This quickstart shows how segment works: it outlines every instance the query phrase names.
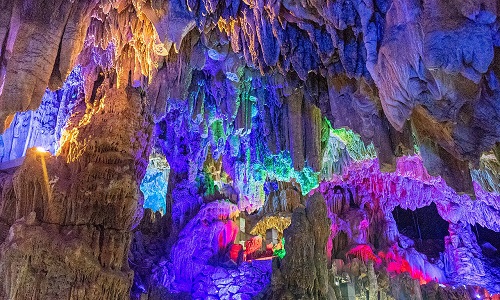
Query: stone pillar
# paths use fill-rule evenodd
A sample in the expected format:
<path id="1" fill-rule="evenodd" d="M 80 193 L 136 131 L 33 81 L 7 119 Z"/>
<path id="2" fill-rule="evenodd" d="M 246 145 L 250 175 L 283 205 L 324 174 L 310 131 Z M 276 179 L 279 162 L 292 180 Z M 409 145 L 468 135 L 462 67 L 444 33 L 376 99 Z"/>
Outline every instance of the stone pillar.
<path id="1" fill-rule="evenodd" d="M 13 192 L 2 199 L 1 216 L 13 216 L 14 223 L 6 240 L 0 246 L 0 281 L 4 284 L 0 290 L 0 299 L 111 299 L 128 299 L 132 280 L 132 273 L 129 268 L 127 258 L 131 236 L 131 228 L 142 214 L 142 204 L 139 200 L 139 184 L 146 171 L 152 128 L 151 120 L 145 106 L 146 101 L 137 90 L 131 88 L 121 89 L 110 88 L 106 81 L 98 90 L 97 97 L 93 104 L 80 101 L 75 113 L 69 120 L 66 135 L 62 137 L 60 153 L 56 156 L 30 149 L 24 162 L 12 177 Z"/>
<path id="2" fill-rule="evenodd" d="M 290 96 L 287 100 L 288 114 L 288 127 L 289 131 L 288 133 L 290 144 L 290 152 L 295 170 L 302 170 L 305 165 L 304 133 L 302 114 L 303 94 L 303 89 L 296 89 Z"/>
<path id="3" fill-rule="evenodd" d="M 324 198 L 321 194 L 317 193 L 309 198 L 306 203 L 306 208 L 300 207 L 295 209 L 292 216 L 292 224 L 284 231 L 286 255 L 281 262 L 280 270 L 273 270 L 273 281 L 274 285 L 270 292 L 272 294 L 269 299 L 327 299 L 329 282 L 327 266 L 326 244 L 330 231 L 330 221 L 327 216 L 327 210 Z"/>
<path id="4" fill-rule="evenodd" d="M 375 274 L 374 265 L 372 260 L 369 260 L 367 263 L 368 274 L 369 286 L 369 300 L 377 300 L 378 298 L 378 290 L 377 275 Z"/>

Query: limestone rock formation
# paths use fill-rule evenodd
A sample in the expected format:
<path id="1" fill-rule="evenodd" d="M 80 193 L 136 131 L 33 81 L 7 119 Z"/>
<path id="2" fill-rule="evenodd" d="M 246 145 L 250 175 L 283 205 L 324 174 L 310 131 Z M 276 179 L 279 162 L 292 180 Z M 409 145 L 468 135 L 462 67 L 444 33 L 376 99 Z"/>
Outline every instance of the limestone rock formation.
<path id="1" fill-rule="evenodd" d="M 0 90 L 1 115 L 0 122 L 5 122 L 8 115 L 20 111 L 37 108 L 48 85 L 54 88 L 59 88 L 72 69 L 80 52 L 82 51 L 87 29 L 91 19 L 91 13 L 98 1 L 80 1 L 74 2 L 56 1 L 48 5 L 43 1 L 17 1 L 11 2 L 3 0 L 0 4 L 2 8 L 0 36 L 2 47 L 1 53 Z"/>
<path id="2" fill-rule="evenodd" d="M 284 231 L 285 242 L 285 247 L 287 254 L 282 261 L 278 272 L 273 273 L 273 284 L 269 297 L 269 299 L 326 299 L 329 291 L 328 278 L 326 248 L 326 241 L 329 235 L 329 226 L 325 201 L 318 192 L 308 199 L 305 208 L 297 208 L 292 217 L 292 223 L 289 228 Z M 300 274 L 308 274 L 308 276 L 303 276 Z M 277 281 L 279 285 L 274 284 Z"/>
<path id="3" fill-rule="evenodd" d="M 500 293 L 498 264 L 500 221 L 500 4 L 494 0 L 386 0 L 364 1 L 326 0 L 277 1 L 227 0 L 82 0 L 76 1 L 0 0 L 0 245 L 0 299 L 343 299 L 347 298 L 420 299 L 490 297 L 490 293 Z M 154 194 L 154 206 L 144 198 L 139 187 L 147 169 L 155 169 L 153 153 L 165 159 L 161 171 L 147 173 L 146 198 Z M 436 224 L 431 234 L 428 223 Z"/>
<path id="4" fill-rule="evenodd" d="M 86 104 L 81 97 L 78 106 L 70 119 L 57 156 L 31 149 L 22 164 L 11 177 L 11 191 L 2 194 L 1 209 L 2 220 L 12 227 L 0 250 L 1 263 L 0 276 L 4 284 L 1 296 L 7 299 L 26 299 L 35 295 L 44 299 L 55 298 L 80 299 L 122 299 L 128 295 L 132 280 L 132 273 L 128 266 L 127 258 L 130 240 L 130 228 L 137 222 L 138 196 L 138 185 L 145 172 L 151 132 L 151 123 L 139 93 L 133 89 L 112 89 L 105 85 L 98 87 L 103 94 L 94 104 Z"/>

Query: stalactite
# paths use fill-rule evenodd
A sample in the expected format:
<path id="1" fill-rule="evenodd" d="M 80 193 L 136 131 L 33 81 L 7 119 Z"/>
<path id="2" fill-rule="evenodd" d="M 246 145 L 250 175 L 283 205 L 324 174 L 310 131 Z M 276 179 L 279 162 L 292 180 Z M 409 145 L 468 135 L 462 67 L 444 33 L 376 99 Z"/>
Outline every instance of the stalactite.
<path id="1" fill-rule="evenodd" d="M 496 1 L 329 1 L 170 0 L 14 1 L 0 0 L 0 121 L 3 127 L 0 142 L 0 279 L 4 284 L 0 298 L 22 299 L 37 297 L 56 299 L 113 298 L 126 299 L 132 278 L 125 259 L 132 238 L 134 250 L 129 253 L 136 274 L 132 297 L 153 299 L 210 298 L 338 298 L 350 293 L 361 299 L 382 298 L 464 298 L 468 290 L 426 283 L 433 279 L 443 280 L 439 270 L 445 268 L 451 284 L 477 284 L 498 290 L 495 274 L 486 276 L 489 261 L 483 257 L 470 228 L 477 224 L 500 232 L 498 165 L 500 132 L 498 9 Z M 414 210 L 432 204 L 450 227 L 444 255 L 433 263 L 416 249 L 424 244 L 424 227 L 415 211 L 412 216 L 419 239 L 418 244 L 399 233 L 392 212 L 397 207 Z M 242 212 L 261 235 L 270 227 L 284 231 L 286 255 L 272 261 L 242 263 L 243 245 L 235 243 L 235 211 Z M 151 126 L 155 122 L 155 148 L 164 155 L 171 170 L 165 197 L 165 216 L 145 210 L 139 184 L 146 171 L 152 141 Z M 333 280 L 327 276 L 327 266 L 334 265 Z"/>

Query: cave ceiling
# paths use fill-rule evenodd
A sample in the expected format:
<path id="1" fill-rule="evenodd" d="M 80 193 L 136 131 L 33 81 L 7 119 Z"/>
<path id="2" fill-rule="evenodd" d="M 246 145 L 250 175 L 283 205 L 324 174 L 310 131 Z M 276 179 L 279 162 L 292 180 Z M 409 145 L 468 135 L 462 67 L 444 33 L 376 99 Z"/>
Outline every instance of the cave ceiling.
<path id="1" fill-rule="evenodd" d="M 181 99 L 191 96 L 201 75 L 211 83 L 210 96 L 215 98 L 220 107 L 229 105 L 222 102 L 241 102 L 235 97 L 243 82 L 251 81 L 253 94 L 257 94 L 256 85 L 273 92 L 271 96 L 253 95 L 257 101 L 270 106 L 286 97 L 295 110 L 311 104 L 336 127 L 347 127 L 360 134 L 365 143 L 373 142 L 384 169 L 394 170 L 396 156 L 409 149 L 414 142 L 419 146 L 426 166 L 432 174 L 439 175 L 460 192 L 473 193 L 469 168 L 478 168 L 481 155 L 495 148 L 500 139 L 498 78 L 499 71 L 498 3 L 494 1 L 305 1 L 76 1 L 5 1 L 1 2 L 0 29 L 1 58 L 0 71 L 0 120 L 8 126 L 13 113 L 39 107 L 47 85 L 50 89 L 58 89 L 76 64 L 85 67 L 85 90 L 92 90 L 99 76 L 107 76 L 118 86 L 130 84 L 146 90 L 150 108 L 156 120 L 165 116 L 168 99 Z M 226 120 L 234 119 L 235 107 L 227 107 Z M 302 157 L 293 157 L 294 166 L 303 167 Z M 303 156 L 300 149 L 293 149 L 292 156 Z M 289 147 L 295 146 L 292 138 Z"/>
<path id="2" fill-rule="evenodd" d="M 272 286 L 275 299 L 331 299 L 327 283 L 334 259 L 348 258 L 349 272 L 353 272 L 352 257 L 362 260 L 369 292 L 389 290 L 374 279 L 383 264 L 389 272 L 405 273 L 389 267 L 404 261 L 394 245 L 414 259 L 410 278 L 421 284 L 440 278 L 455 284 L 483 283 L 498 293 L 499 271 L 488 278 L 489 258 L 485 258 L 471 227 L 500 232 L 500 2 L 494 0 L 77 0 L 0 0 L 0 228 L 0 276 L 6 283 L 0 294 L 0 299 L 28 299 L 39 290 L 49 300 L 69 291 L 68 299 L 92 299 L 84 296 L 95 294 L 95 299 L 126 299 L 130 293 L 138 295 L 155 284 L 163 289 L 150 299 L 167 299 L 164 293 L 191 293 L 194 285 L 217 288 L 227 276 L 249 281 L 247 296 L 260 294 L 263 286 Z M 413 248 L 413 241 L 399 234 L 393 213 L 397 208 L 415 210 L 431 206 L 448 227 L 441 263 L 431 263 Z M 271 236 L 279 245 L 281 265 L 240 264 L 230 268 L 213 261 L 239 237 L 240 214 L 257 235 L 266 236 L 272 226 Z M 160 208 L 165 215 L 142 209 L 152 191 L 162 193 Z M 244 250 L 262 247 L 262 238 L 246 240 Z M 57 279 L 56 289 L 39 277 L 42 271 Z M 35 257 L 30 268 L 15 268 L 28 257 Z M 312 278 L 293 277 L 305 268 Z M 29 283 L 26 290 L 12 285 L 17 282 Z M 25 159 L 13 169 L 10 164 Z"/>

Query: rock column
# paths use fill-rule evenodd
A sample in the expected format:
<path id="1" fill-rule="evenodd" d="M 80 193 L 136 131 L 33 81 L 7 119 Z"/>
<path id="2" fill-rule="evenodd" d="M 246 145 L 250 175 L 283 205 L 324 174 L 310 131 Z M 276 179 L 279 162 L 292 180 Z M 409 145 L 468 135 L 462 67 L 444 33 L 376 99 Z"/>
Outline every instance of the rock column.
<path id="1" fill-rule="evenodd" d="M 0 246 L 0 282 L 4 283 L 0 290 L 0 299 L 125 299 L 129 297 L 132 275 L 127 259 L 131 236 L 130 230 L 138 221 L 138 216 L 142 216 L 139 185 L 146 169 L 149 152 L 152 127 L 150 118 L 145 105 L 145 100 L 138 90 L 130 88 L 121 89 L 111 88 L 106 82 L 97 89 L 94 103 L 86 103 L 82 100 L 69 122 L 57 157 L 33 150 L 29 151 L 23 164 L 13 175 L 11 192 L 2 195 L 0 216 L 8 222 L 14 222 L 5 241 Z"/>

